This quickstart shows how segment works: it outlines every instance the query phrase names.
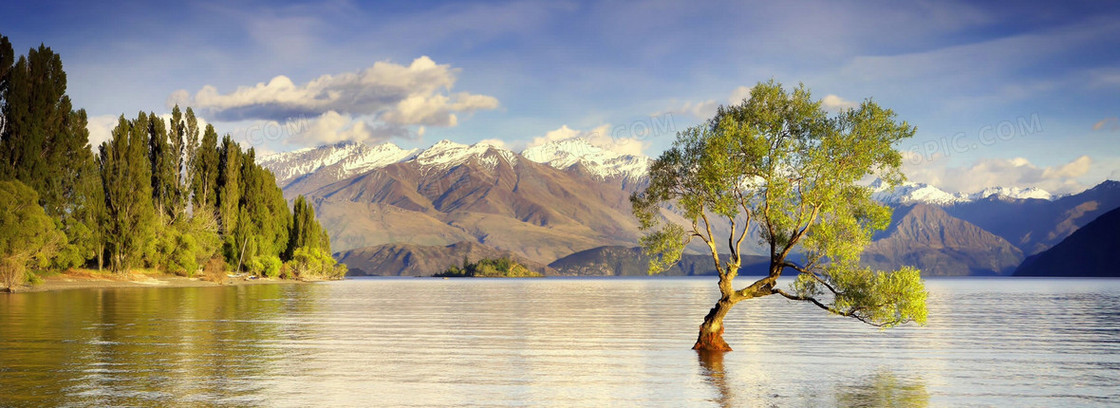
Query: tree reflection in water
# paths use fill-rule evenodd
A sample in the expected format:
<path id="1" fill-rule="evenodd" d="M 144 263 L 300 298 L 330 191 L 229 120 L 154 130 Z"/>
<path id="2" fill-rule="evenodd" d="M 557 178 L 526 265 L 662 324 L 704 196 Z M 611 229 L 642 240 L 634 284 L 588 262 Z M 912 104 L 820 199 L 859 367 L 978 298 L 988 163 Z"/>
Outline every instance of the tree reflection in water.
<path id="1" fill-rule="evenodd" d="M 833 404 L 838 407 L 928 407 L 930 398 L 924 382 L 919 379 L 910 379 L 900 378 L 888 370 L 882 370 L 876 373 L 868 375 L 853 382 L 836 384 L 833 395 L 834 399 Z M 733 385 L 728 381 L 728 373 L 724 364 L 724 352 L 697 351 L 697 355 L 702 374 L 706 382 L 713 387 L 716 394 L 712 401 L 717 403 L 720 407 L 733 407 L 743 405 L 737 403 Z M 803 395 L 805 401 L 813 405 L 829 405 L 825 402 L 818 400 L 820 395 Z"/>
<path id="2" fill-rule="evenodd" d="M 733 407 L 735 398 L 734 394 L 731 388 L 728 384 L 724 367 L 724 356 L 725 352 L 719 351 L 712 351 L 698 350 L 697 354 L 700 366 L 706 382 L 713 386 L 717 392 L 717 398 L 713 401 L 718 403 L 720 407 Z"/>
<path id="3" fill-rule="evenodd" d="M 853 384 L 837 384 L 835 391 L 836 405 L 844 407 L 928 407 L 930 397 L 924 382 L 919 379 L 901 379 L 889 371 L 880 371 L 872 375 L 866 376 L 863 380 Z"/>

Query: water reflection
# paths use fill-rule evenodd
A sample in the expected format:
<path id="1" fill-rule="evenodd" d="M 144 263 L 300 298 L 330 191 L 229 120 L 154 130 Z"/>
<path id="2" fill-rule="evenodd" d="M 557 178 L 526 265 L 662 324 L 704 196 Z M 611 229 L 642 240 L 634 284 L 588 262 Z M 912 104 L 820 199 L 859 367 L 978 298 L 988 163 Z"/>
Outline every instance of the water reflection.
<path id="1" fill-rule="evenodd" d="M 738 351 L 725 354 L 699 354 L 688 349 L 695 338 L 696 319 L 704 314 L 717 288 L 708 280 L 469 280 L 380 279 L 305 285 L 269 285 L 246 287 L 86 290 L 0 296 L 0 406 L 523 406 L 1021 406 L 1115 405 L 1120 402 L 1120 336 L 1115 311 L 1120 309 L 1120 280 L 1072 283 L 1007 280 L 931 281 L 930 326 L 879 331 L 778 297 L 746 302 L 729 317 L 727 339 Z"/>
<path id="2" fill-rule="evenodd" d="M 835 392 L 836 405 L 842 407 L 928 407 L 930 403 L 930 396 L 925 383 L 919 379 L 903 379 L 886 370 L 867 376 L 853 384 L 837 384 Z"/>
<path id="3" fill-rule="evenodd" d="M 720 407 L 731 407 L 736 406 L 735 401 L 735 396 L 732 387 L 728 384 L 728 380 L 724 365 L 724 358 L 725 352 L 715 351 L 696 351 L 699 362 L 701 371 L 706 383 L 710 385 L 716 392 L 713 401 L 719 404 Z"/>

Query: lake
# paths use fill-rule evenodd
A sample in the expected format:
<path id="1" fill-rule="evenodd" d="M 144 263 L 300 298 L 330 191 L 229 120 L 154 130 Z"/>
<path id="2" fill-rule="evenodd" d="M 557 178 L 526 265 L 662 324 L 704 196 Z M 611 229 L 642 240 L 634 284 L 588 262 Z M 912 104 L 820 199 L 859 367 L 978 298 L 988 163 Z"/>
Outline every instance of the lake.
<path id="1" fill-rule="evenodd" d="M 183 406 L 784 406 L 1083 406 L 1120 404 L 1120 280 L 992 279 L 934 279 L 929 282 L 929 325 L 881 330 L 776 296 L 740 302 L 728 315 L 726 339 L 737 351 L 707 357 L 690 350 L 700 321 L 717 298 L 714 278 L 642 279 L 357 279 L 337 282 L 226 287 L 89 289 L 0 296 L 0 406 Z"/>

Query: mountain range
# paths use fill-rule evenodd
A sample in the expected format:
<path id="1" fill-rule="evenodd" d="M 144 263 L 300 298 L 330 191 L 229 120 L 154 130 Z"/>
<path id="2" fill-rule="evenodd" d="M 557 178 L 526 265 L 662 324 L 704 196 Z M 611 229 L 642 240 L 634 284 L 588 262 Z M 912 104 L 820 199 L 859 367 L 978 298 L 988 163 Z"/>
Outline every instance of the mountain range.
<path id="1" fill-rule="evenodd" d="M 464 256 L 509 256 L 546 274 L 573 275 L 636 275 L 646 262 L 635 247 L 640 233 L 630 210 L 628 195 L 645 187 L 649 157 L 619 153 L 577 138 L 549 142 L 517 152 L 489 142 L 466 145 L 444 140 L 426 149 L 403 149 L 390 143 L 373 146 L 353 141 L 262 157 L 262 165 L 272 170 L 289 200 L 303 194 L 312 202 L 324 227 L 329 231 L 337 257 L 356 271 L 373 275 L 428 275 L 462 262 Z M 871 183 L 873 198 L 897 208 L 888 229 L 877 234 L 864 255 L 864 263 L 889 270 L 905 264 L 920 267 L 927 276 L 1011 274 L 1024 258 L 1052 247 L 1100 215 L 1120 205 L 1120 183 L 1111 180 L 1076 195 L 1054 196 L 1044 190 L 995 187 L 973 194 L 948 193 L 927 184 L 909 183 L 890 189 L 877 181 Z M 704 260 L 684 264 L 671 274 L 702 274 Z M 764 249 L 755 243 L 744 250 L 745 255 L 763 255 Z M 670 208 L 663 212 L 669 218 L 678 218 Z M 704 249 L 695 245 L 689 249 L 696 254 Z"/>
<path id="2" fill-rule="evenodd" d="M 1073 233 L 1069 237 L 1053 247 L 1036 255 L 1027 258 L 1013 273 L 1017 276 L 1068 276 L 1115 277 L 1120 276 L 1120 269 L 1117 265 L 1117 254 L 1120 254 L 1120 239 L 1117 239 L 1117 232 L 1120 228 L 1120 207 L 1102 215 Z"/>

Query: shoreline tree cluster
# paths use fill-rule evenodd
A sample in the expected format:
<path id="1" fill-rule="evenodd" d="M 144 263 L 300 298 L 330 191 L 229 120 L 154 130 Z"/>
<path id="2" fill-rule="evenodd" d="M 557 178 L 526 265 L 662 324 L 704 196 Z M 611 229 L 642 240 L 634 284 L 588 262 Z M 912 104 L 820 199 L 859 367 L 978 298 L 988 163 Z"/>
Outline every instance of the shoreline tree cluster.
<path id="1" fill-rule="evenodd" d="M 312 207 L 301 195 L 291 211 L 273 175 L 255 162 L 255 149 L 244 150 L 228 135 L 220 138 L 211 124 L 202 129 L 192 109 L 175 106 L 168 118 L 140 111 L 132 120 L 121 115 L 111 137 L 94 152 L 89 143 L 86 111 L 72 108 L 60 57 L 43 44 L 17 59 L 8 37 L 0 37 L 0 279 L 6 288 L 24 282 L 27 270 L 63 270 L 82 266 L 122 272 L 141 267 L 192 277 L 208 264 L 268 277 L 301 278 L 341 278 L 346 269 L 331 258 L 329 238 L 317 221 Z"/>

